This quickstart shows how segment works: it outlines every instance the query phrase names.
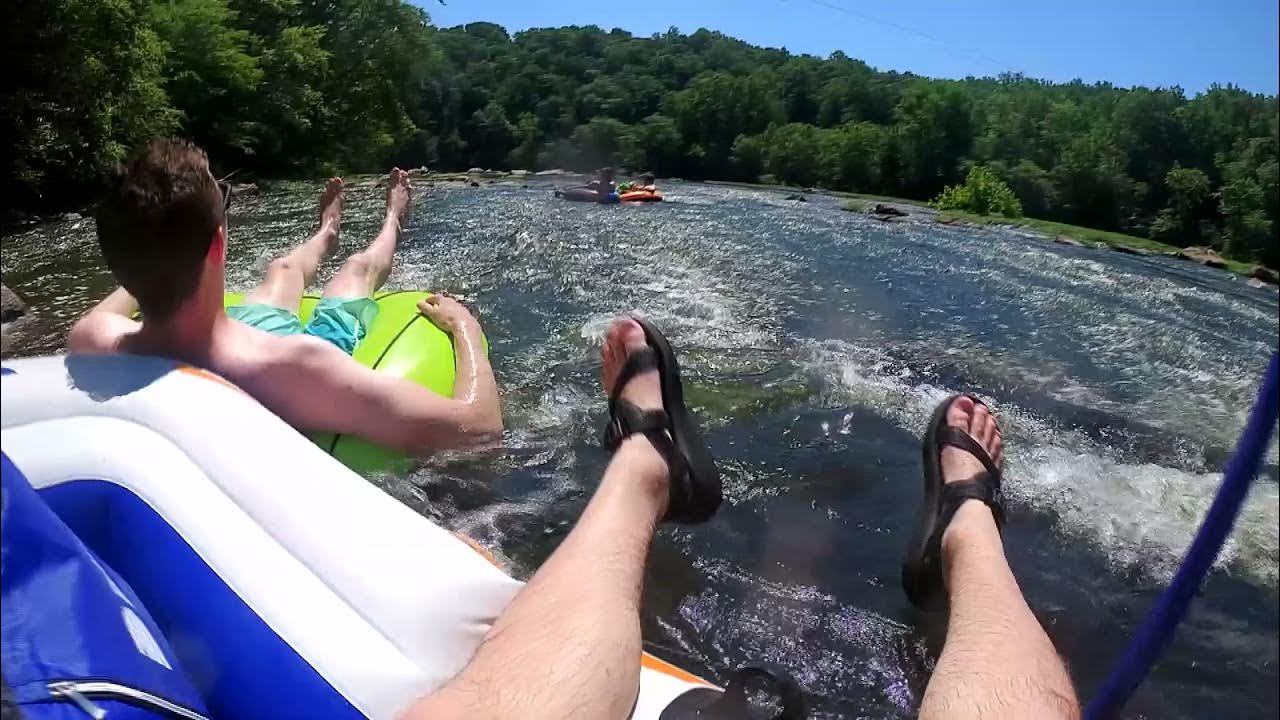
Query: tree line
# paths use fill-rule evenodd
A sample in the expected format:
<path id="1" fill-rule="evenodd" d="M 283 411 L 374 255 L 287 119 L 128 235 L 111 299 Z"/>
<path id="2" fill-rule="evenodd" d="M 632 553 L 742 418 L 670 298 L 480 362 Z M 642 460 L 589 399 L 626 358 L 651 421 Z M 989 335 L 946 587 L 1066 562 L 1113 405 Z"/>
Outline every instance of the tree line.
<path id="1" fill-rule="evenodd" d="M 1176 245 L 1210 244 L 1230 256 L 1280 266 L 1280 109 L 1277 98 L 1220 85 L 1189 98 L 1181 88 L 1120 88 L 1104 83 L 1051 83 L 1014 74 L 952 81 L 878 70 L 839 51 L 823 58 L 758 47 L 709 30 L 639 36 L 591 27 L 536 29 L 513 34 L 489 22 L 435 29 L 423 10 L 401 0 L 47 0 L 17 5 L 1 32 L 16 78 L 0 91 L 0 123 L 12 148 L 1 182 L 15 206 L 36 208 L 87 198 L 103 169 L 151 136 L 179 133 L 204 145 L 220 171 L 270 177 L 381 170 L 391 164 L 449 169 L 620 166 L 673 178 L 759 180 L 929 200 L 979 166 L 1010 188 L 1029 216 L 1152 237 Z"/>

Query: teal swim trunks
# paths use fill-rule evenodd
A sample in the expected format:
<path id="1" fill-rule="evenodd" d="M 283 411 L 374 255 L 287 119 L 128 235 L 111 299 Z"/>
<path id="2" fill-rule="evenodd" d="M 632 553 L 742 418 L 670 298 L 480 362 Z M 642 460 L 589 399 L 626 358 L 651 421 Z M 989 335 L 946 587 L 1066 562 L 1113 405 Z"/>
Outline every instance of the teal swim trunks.
<path id="1" fill-rule="evenodd" d="M 266 332 L 281 336 L 307 334 L 327 341 L 351 355 L 358 344 L 366 335 L 379 311 L 378 304 L 368 297 L 341 298 L 324 297 L 319 300 L 307 324 L 303 326 L 297 314 L 287 309 L 265 304 L 255 303 L 232 306 L 225 309 L 229 317 Z"/>

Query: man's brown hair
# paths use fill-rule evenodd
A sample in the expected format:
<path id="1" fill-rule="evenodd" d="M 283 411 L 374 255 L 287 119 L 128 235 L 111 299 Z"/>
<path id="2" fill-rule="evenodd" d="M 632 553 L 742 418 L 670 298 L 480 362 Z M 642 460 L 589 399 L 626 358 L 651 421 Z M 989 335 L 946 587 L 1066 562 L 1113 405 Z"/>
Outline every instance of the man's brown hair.
<path id="1" fill-rule="evenodd" d="M 192 143 L 174 139 L 155 140 L 111 172 L 97 215 L 97 233 L 104 259 L 120 284 L 136 298 L 145 316 L 162 319 L 172 315 L 196 289 L 204 261 L 218 227 L 224 222 L 222 193 L 209 170 L 207 154 Z"/>

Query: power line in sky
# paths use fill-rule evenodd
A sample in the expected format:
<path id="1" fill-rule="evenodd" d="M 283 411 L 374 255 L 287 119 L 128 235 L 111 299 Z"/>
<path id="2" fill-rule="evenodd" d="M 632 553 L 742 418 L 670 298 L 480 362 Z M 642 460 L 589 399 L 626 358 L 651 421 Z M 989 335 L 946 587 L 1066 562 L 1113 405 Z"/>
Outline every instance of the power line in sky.
<path id="1" fill-rule="evenodd" d="M 903 32 L 912 35 L 950 51 L 966 55 L 972 58 L 1003 69 L 1007 71 L 1017 73 L 1022 71 L 1007 63 L 968 47 L 961 46 L 917 29 L 896 22 L 875 17 L 862 12 L 845 7 L 829 0 L 805 0 L 810 3 L 818 6 Z"/>

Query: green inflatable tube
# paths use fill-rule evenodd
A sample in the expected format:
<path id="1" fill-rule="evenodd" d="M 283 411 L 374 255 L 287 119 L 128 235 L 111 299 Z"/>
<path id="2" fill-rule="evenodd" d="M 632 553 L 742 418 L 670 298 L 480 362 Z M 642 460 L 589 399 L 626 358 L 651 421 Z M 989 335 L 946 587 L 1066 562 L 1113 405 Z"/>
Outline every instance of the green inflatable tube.
<path id="1" fill-rule="evenodd" d="M 418 291 L 391 291 L 375 296 L 379 312 L 367 335 L 356 347 L 352 357 L 366 367 L 410 380 L 444 397 L 452 397 L 455 378 L 455 359 L 451 337 L 418 312 L 417 302 L 431 294 Z M 411 468 L 413 460 L 400 452 L 373 444 L 354 436 L 328 433 L 308 433 L 308 438 L 356 472 L 404 472 Z M 303 324 L 307 322 L 320 296 L 308 295 L 302 298 L 299 316 Z M 224 306 L 240 304 L 244 294 L 228 292 L 224 297 Z"/>

